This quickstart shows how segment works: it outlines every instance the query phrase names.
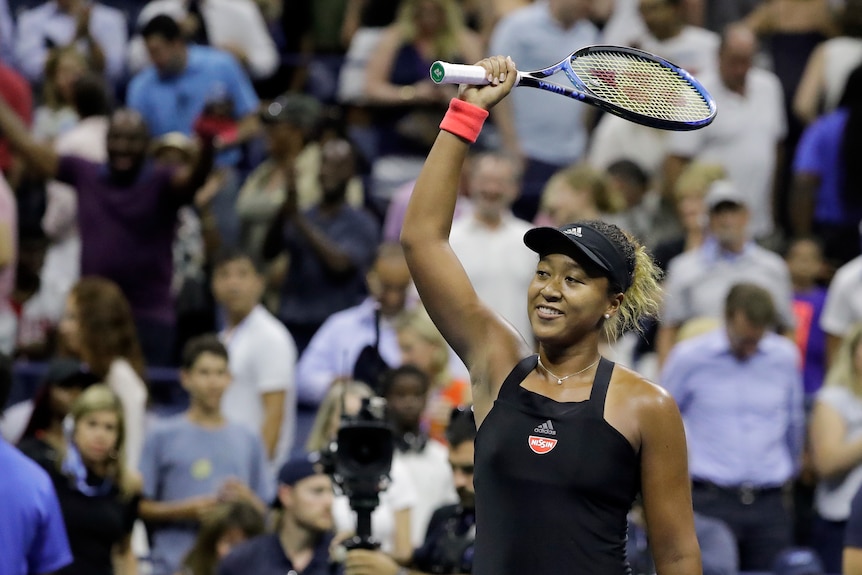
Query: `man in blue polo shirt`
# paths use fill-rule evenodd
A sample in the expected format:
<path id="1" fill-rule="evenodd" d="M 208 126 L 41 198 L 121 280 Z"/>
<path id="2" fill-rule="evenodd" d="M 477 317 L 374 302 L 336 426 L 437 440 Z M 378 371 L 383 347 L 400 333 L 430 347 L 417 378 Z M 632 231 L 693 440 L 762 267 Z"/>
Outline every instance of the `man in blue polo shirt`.
<path id="1" fill-rule="evenodd" d="M 282 510 L 276 532 L 255 537 L 235 548 L 219 565 L 217 575 L 244 575 L 248 573 L 259 575 L 281 575 L 295 573 L 306 575 L 334 575 L 342 573 L 341 567 L 331 562 L 329 549 L 332 542 L 334 523 L 332 515 L 333 491 L 331 479 L 311 457 L 306 455 L 293 458 L 283 465 L 278 474 L 279 484 L 274 506 Z"/>
<path id="2" fill-rule="evenodd" d="M 0 572 L 4 575 L 37 575 L 55 572 L 72 562 L 72 557 L 59 504 L 50 478 L 41 467 L 0 438 L 0 517 Z M 0 415 L 9 395 L 12 382 L 11 361 L 6 355 L 0 355 Z"/>
<path id="3" fill-rule="evenodd" d="M 139 111 L 144 118 L 152 136 L 158 137 L 170 132 L 178 132 L 191 135 L 197 122 L 203 118 L 222 127 L 222 137 L 238 144 L 245 142 L 257 134 L 259 127 L 258 115 L 259 101 L 249 78 L 237 60 L 229 53 L 210 47 L 187 44 L 176 21 L 166 15 L 160 15 L 151 19 L 143 28 L 142 33 L 152 64 L 136 75 L 130 83 L 127 96 L 127 105 Z M 215 164 L 220 168 L 216 174 L 221 180 L 220 192 L 214 199 L 212 205 L 223 241 L 233 245 L 238 235 L 238 220 L 234 209 L 239 183 L 233 168 L 241 158 L 240 149 L 234 148 L 219 155 Z"/>

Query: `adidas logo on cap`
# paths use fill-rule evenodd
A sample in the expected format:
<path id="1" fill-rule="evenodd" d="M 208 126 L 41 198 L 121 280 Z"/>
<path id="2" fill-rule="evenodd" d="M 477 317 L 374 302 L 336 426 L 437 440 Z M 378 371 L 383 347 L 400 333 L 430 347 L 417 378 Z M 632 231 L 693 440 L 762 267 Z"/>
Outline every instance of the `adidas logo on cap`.
<path id="1" fill-rule="evenodd" d="M 555 436 L 557 433 L 552 424 L 551 420 L 547 420 L 547 421 L 538 426 L 534 429 L 534 433 L 537 433 L 546 435 L 550 435 Z"/>

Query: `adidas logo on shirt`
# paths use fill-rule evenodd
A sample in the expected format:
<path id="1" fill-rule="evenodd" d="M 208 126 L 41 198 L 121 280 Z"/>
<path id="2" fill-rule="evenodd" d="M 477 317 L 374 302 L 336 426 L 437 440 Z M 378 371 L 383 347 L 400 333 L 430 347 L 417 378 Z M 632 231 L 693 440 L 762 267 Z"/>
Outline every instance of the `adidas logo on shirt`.
<path id="1" fill-rule="evenodd" d="M 557 434 L 557 433 L 552 424 L 551 420 L 547 420 L 547 421 L 538 426 L 534 429 L 534 433 L 536 433 L 553 436 Z"/>

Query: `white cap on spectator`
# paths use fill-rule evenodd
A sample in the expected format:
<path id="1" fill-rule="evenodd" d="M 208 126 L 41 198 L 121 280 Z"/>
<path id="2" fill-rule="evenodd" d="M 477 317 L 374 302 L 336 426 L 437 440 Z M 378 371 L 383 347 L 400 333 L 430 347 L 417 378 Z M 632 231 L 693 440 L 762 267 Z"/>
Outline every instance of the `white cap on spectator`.
<path id="1" fill-rule="evenodd" d="M 719 205 L 724 203 L 733 204 L 743 207 L 748 207 L 748 202 L 745 196 L 733 183 L 728 180 L 718 180 L 711 184 L 705 198 L 707 208 L 711 211 Z"/>

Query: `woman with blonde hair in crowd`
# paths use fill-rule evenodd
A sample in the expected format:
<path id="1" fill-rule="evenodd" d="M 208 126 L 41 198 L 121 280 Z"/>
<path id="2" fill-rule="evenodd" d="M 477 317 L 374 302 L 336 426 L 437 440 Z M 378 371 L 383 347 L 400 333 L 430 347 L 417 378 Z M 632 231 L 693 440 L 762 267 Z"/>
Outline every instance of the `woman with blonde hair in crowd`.
<path id="1" fill-rule="evenodd" d="M 70 566 L 58 572 L 62 575 L 133 575 L 137 573 L 137 563 L 131 548 L 131 532 L 137 516 L 142 486 L 139 476 L 127 467 L 125 453 L 125 429 L 124 412 L 118 396 L 107 385 L 97 384 L 89 387 L 77 398 L 70 411 L 71 425 L 57 465 L 45 468 L 52 478 L 62 511 L 74 560 Z"/>
<path id="2" fill-rule="evenodd" d="M 413 548 L 411 537 L 411 515 L 417 496 L 409 471 L 402 462 L 394 459 L 390 472 L 390 482 L 386 490 L 380 493 L 379 503 L 372 513 L 371 520 L 372 535 L 381 543 L 381 549 L 398 560 L 407 561 L 412 556 Z M 373 398 L 375 393 L 365 383 L 349 379 L 335 381 L 320 405 L 306 446 L 309 452 L 327 451 L 331 443 L 336 441 L 343 414 L 354 416 L 361 410 L 363 400 Z M 346 495 L 340 494 L 334 500 L 332 510 L 336 528 L 342 541 L 355 531 L 356 519 Z"/>
<path id="3" fill-rule="evenodd" d="M 73 91 L 76 80 L 89 69 L 87 60 L 75 46 L 66 46 L 52 49 L 47 58 L 44 71 L 44 82 L 42 88 L 42 103 L 34 112 L 32 132 L 37 140 L 49 142 L 78 123 L 79 118 L 75 108 Z"/>
<path id="4" fill-rule="evenodd" d="M 613 220 L 613 215 L 621 212 L 626 208 L 625 200 L 615 186 L 610 185 L 607 177 L 600 171 L 584 163 L 579 163 L 565 168 L 554 174 L 544 187 L 540 201 L 539 211 L 534 221 L 534 225 L 561 226 L 567 222 L 579 220 Z"/>
<path id="5" fill-rule="evenodd" d="M 431 81 L 428 71 L 433 61 L 472 62 L 483 56 L 480 38 L 466 26 L 458 2 L 454 0 L 402 0 L 395 22 L 384 31 L 368 62 L 364 88 L 366 102 L 375 108 L 374 126 L 379 140 L 377 155 L 372 171 L 378 195 L 388 198 L 398 186 L 412 179 L 417 175 L 423 159 L 430 149 L 449 100 L 458 91 L 453 87 L 438 86 Z"/>
<path id="6" fill-rule="evenodd" d="M 673 191 L 674 207 L 681 229 L 677 236 L 659 244 L 655 247 L 653 255 L 657 264 L 665 271 L 672 258 L 684 252 L 698 248 L 702 243 L 706 235 L 707 213 L 705 197 L 712 183 L 726 178 L 725 168 L 718 164 L 694 162 L 685 167 L 676 182 Z"/>
<path id="7" fill-rule="evenodd" d="M 832 367 L 827 372 L 824 385 L 817 393 L 809 424 L 810 453 L 814 469 L 818 477 L 814 502 L 816 514 L 812 528 L 812 546 L 818 551 L 828 573 L 840 573 L 844 530 L 853 497 L 862 484 L 862 323 L 856 323 L 844 337 Z"/>
<path id="8" fill-rule="evenodd" d="M 204 517 L 194 545 L 183 560 L 182 568 L 177 575 L 216 575 L 218 563 L 236 546 L 249 539 L 265 532 L 265 518 L 255 506 L 245 501 L 236 501 L 221 504 Z"/>
<path id="9" fill-rule="evenodd" d="M 97 376 L 115 392 L 122 402 L 126 434 L 125 447 L 129 466 L 135 470 L 139 462 L 144 438 L 144 420 L 148 393 L 144 377 L 144 362 L 129 304 L 116 284 L 104 278 L 86 277 L 77 282 L 67 298 L 65 312 L 59 326 L 62 348 L 86 364 L 90 372 Z"/>
<path id="10" fill-rule="evenodd" d="M 402 352 L 402 362 L 407 365 L 412 365 L 424 372 L 431 382 L 426 409 L 423 415 L 423 426 L 429 437 L 445 444 L 445 433 L 453 408 L 466 406 L 472 403 L 470 382 L 453 375 L 450 370 L 451 352 L 448 344 L 427 313 L 422 306 L 404 311 L 395 321 L 395 327 L 400 348 Z"/>

